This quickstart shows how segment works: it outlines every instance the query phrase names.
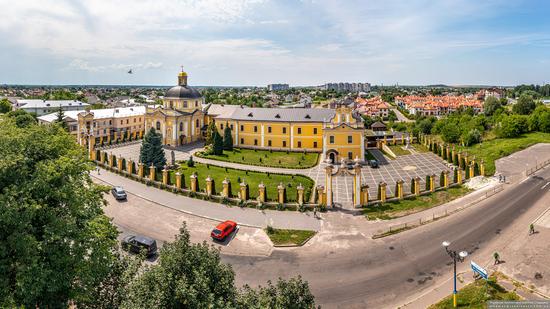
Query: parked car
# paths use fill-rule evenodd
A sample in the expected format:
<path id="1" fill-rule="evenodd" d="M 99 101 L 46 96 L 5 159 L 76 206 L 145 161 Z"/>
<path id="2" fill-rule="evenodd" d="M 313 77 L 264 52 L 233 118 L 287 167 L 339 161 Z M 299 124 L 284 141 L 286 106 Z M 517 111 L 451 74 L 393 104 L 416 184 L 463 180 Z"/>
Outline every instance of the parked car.
<path id="1" fill-rule="evenodd" d="M 127 195 L 123 188 L 119 186 L 114 186 L 111 191 L 116 200 L 123 200 L 127 199 Z"/>
<path id="2" fill-rule="evenodd" d="M 130 235 L 125 237 L 122 241 L 122 248 L 127 251 L 134 253 L 138 253 L 145 252 L 147 257 L 151 257 L 157 253 L 157 245 L 156 240 L 149 237 L 137 235 Z"/>
<path id="3" fill-rule="evenodd" d="M 377 160 L 369 160 L 368 163 L 371 168 L 378 168 L 379 166 L 379 164 Z"/>
<path id="4" fill-rule="evenodd" d="M 221 223 L 217 225 L 215 229 L 212 230 L 211 235 L 212 238 L 218 240 L 222 241 L 229 235 L 237 228 L 237 223 L 233 221 L 228 220 L 226 221 Z"/>

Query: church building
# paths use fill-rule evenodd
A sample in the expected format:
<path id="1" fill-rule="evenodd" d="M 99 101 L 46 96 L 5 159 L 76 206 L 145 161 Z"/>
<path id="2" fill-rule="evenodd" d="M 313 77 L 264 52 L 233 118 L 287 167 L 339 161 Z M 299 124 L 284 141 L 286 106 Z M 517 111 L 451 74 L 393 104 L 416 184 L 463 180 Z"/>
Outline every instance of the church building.
<path id="1" fill-rule="evenodd" d="M 146 130 L 152 127 L 158 132 L 162 134 L 164 145 L 175 146 L 179 146 L 200 140 L 202 137 L 202 129 L 204 122 L 204 115 L 202 111 L 202 107 L 204 103 L 204 99 L 200 93 L 195 89 L 189 86 L 187 81 L 188 77 L 187 73 L 183 71 L 178 74 L 178 85 L 171 88 L 165 93 L 162 106 L 154 107 L 148 107 L 145 116 L 145 126 Z"/>

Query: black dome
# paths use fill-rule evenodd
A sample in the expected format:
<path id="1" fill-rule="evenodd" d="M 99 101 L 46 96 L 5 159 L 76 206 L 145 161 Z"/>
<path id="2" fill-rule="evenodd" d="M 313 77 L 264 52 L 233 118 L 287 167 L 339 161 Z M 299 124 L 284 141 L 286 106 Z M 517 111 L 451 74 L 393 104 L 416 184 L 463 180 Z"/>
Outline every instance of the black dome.
<path id="1" fill-rule="evenodd" d="M 171 88 L 165 93 L 165 98 L 176 98 L 193 99 L 200 98 L 202 97 L 200 93 L 196 90 L 190 87 L 186 86 L 175 86 Z"/>

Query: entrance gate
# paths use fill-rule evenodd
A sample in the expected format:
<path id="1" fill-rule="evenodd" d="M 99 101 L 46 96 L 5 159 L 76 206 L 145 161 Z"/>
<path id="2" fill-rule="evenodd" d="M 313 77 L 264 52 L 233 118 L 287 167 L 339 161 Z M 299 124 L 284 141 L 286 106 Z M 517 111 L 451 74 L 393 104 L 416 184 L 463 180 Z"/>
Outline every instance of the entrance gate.
<path id="1" fill-rule="evenodd" d="M 342 158 L 341 163 L 335 170 L 335 166 L 329 162 L 325 168 L 325 184 L 324 188 L 321 188 L 325 197 L 324 201 L 327 207 L 333 207 L 337 204 L 341 204 L 340 201 L 336 201 L 334 198 L 334 193 L 335 189 L 333 185 L 333 178 L 338 177 L 353 177 L 352 198 L 352 206 L 356 208 L 366 204 L 368 197 L 368 186 L 362 186 L 361 165 L 357 157 L 354 161 L 353 170 L 348 169 L 345 158 Z M 344 192 L 338 192 L 338 195 L 347 194 L 348 190 Z M 336 188 L 338 191 L 340 188 Z"/>

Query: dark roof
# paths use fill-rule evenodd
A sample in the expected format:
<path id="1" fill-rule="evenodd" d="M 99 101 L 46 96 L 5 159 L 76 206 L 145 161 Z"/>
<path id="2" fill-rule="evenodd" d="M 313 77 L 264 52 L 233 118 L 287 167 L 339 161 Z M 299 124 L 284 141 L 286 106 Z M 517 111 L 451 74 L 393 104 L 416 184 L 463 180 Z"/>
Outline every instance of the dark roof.
<path id="1" fill-rule="evenodd" d="M 371 125 L 371 128 L 386 128 L 386 125 L 381 122 L 378 121 L 376 122 Z"/>
<path id="2" fill-rule="evenodd" d="M 312 108 L 296 109 L 274 108 L 262 108 L 240 107 L 235 109 L 229 114 L 222 114 L 224 117 L 216 117 L 220 119 L 247 120 L 263 121 L 286 122 L 325 122 L 330 120 L 335 115 L 335 111 L 330 109 L 316 109 Z"/>
<path id="3" fill-rule="evenodd" d="M 199 92 L 193 88 L 188 86 L 175 86 L 171 88 L 165 93 L 165 98 L 172 98 L 193 99 L 200 98 L 202 97 L 200 93 L 201 92 Z"/>

